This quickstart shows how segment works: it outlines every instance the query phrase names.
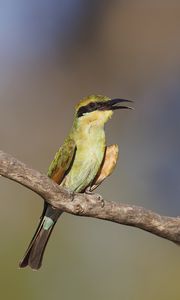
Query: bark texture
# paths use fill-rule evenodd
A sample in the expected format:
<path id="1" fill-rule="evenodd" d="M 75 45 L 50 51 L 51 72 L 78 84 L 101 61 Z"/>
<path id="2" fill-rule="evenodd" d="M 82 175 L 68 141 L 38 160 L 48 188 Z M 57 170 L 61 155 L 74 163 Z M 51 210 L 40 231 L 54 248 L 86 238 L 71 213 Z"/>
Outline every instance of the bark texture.
<path id="1" fill-rule="evenodd" d="M 125 225 L 136 227 L 152 233 L 158 236 L 169 240 L 178 244 L 180 244 L 180 217 L 175 217 L 163 216 L 142 207 L 108 201 L 104 200 L 100 195 L 92 194 L 93 195 L 77 193 L 71 193 L 59 186 L 45 175 L 40 173 L 40 172 L 30 168 L 20 161 L 10 155 L 0 151 L 0 175 L 17 182 L 22 185 L 40 195 L 47 202 L 65 212 L 76 215 L 101 219 Z"/>

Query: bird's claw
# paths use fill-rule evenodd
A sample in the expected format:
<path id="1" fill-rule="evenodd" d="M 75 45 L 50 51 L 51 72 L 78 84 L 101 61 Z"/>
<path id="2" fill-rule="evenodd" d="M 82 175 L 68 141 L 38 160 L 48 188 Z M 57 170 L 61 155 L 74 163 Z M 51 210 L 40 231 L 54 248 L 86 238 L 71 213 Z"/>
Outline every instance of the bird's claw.
<path id="1" fill-rule="evenodd" d="M 91 186 L 87 187 L 85 190 L 85 194 L 92 195 L 94 194 L 91 188 Z"/>

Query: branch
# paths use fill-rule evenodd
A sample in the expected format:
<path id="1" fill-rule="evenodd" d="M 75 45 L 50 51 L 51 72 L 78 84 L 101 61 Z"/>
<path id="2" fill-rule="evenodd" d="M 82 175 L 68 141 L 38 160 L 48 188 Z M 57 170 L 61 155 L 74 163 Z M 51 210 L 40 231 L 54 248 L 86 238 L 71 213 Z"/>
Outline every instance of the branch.
<path id="1" fill-rule="evenodd" d="M 178 244 L 180 244 L 180 217 L 172 217 L 162 216 L 144 208 L 126 204 L 120 204 L 113 202 L 103 200 L 98 194 L 91 195 L 79 193 L 72 193 L 62 188 L 45 175 L 28 167 L 23 163 L 0 150 L 0 175 L 17 182 L 38 194 L 46 201 L 55 207 L 65 212 L 76 215 L 96 218 L 105 220 L 142 229 L 158 236 L 169 240 Z"/>

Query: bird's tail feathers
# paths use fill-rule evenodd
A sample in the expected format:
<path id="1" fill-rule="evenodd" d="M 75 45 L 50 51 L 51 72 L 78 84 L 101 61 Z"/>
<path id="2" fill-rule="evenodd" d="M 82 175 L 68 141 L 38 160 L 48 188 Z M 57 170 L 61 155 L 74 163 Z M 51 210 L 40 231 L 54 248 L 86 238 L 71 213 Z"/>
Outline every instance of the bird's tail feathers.
<path id="1" fill-rule="evenodd" d="M 43 255 L 48 241 L 50 237 L 52 231 L 54 227 L 55 223 L 47 230 L 46 231 L 43 227 L 44 221 L 44 217 L 40 222 L 40 223 L 36 232 L 28 247 L 22 260 L 20 261 L 19 266 L 21 268 L 23 268 L 29 265 L 32 269 L 36 270 L 40 268 L 42 264 Z"/>
<path id="2" fill-rule="evenodd" d="M 23 268 L 29 265 L 32 269 L 37 270 L 41 267 L 44 253 L 46 246 L 51 234 L 54 227 L 61 213 L 60 211 L 48 206 L 47 210 L 45 206 L 45 208 L 42 215 L 37 229 L 26 251 L 24 256 L 20 262 L 19 265 L 20 268 Z"/>

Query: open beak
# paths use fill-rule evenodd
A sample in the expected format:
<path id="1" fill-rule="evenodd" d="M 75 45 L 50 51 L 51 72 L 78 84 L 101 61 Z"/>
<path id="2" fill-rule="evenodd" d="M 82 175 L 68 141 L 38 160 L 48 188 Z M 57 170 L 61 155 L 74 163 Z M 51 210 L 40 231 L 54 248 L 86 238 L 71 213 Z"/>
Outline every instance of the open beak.
<path id="1" fill-rule="evenodd" d="M 131 103 L 134 101 L 130 100 L 116 98 L 114 99 L 109 100 L 104 103 L 101 103 L 101 107 L 98 109 L 103 110 L 110 110 L 125 109 L 134 109 L 133 107 L 124 105 L 121 105 L 121 103 L 126 102 Z"/>
<path id="2" fill-rule="evenodd" d="M 109 107 L 110 105 L 109 109 L 113 110 L 122 109 L 134 109 L 133 107 L 124 105 L 119 105 L 124 102 L 132 103 L 134 101 L 130 100 L 122 99 L 117 98 L 115 99 L 111 99 L 109 102 Z"/>

